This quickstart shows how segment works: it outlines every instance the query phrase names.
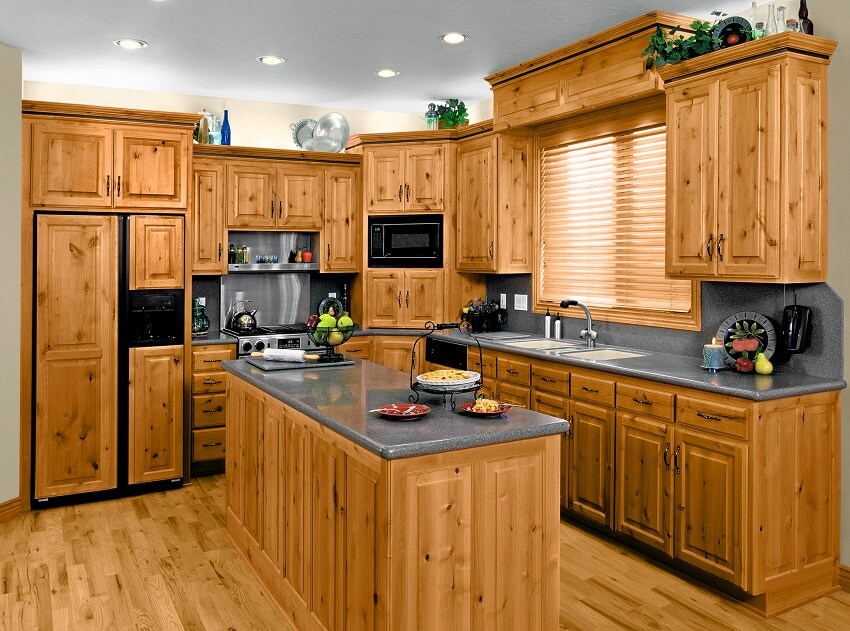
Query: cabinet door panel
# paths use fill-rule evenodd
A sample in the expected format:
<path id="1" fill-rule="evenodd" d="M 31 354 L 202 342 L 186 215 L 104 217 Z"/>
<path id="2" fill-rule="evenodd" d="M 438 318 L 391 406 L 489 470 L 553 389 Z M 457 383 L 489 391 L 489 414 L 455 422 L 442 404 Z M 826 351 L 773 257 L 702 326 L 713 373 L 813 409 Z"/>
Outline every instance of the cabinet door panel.
<path id="1" fill-rule="evenodd" d="M 404 206 L 403 150 L 396 148 L 375 148 L 365 150 L 364 155 L 363 168 L 366 180 L 366 207 L 368 212 L 381 212 L 402 211 Z"/>
<path id="2" fill-rule="evenodd" d="M 274 189 L 276 174 L 276 167 L 262 164 L 241 163 L 236 165 L 227 165 L 227 226 L 232 228 L 237 227 L 252 227 L 257 228 L 274 227 L 276 222 L 276 210 L 274 206 Z"/>
<path id="3" fill-rule="evenodd" d="M 184 284 L 184 242 L 183 217 L 178 217 L 151 215 L 133 215 L 130 220 L 130 289 L 151 289 L 182 288 Z"/>
<path id="4" fill-rule="evenodd" d="M 385 534 L 377 525 L 378 512 L 385 486 L 380 481 L 380 472 L 369 468 L 351 457 L 346 457 L 345 495 L 347 503 L 345 537 L 345 629 L 378 630 L 379 610 L 385 610 L 387 604 L 376 599 L 386 574 L 378 560 L 382 544 L 378 540 Z"/>
<path id="5" fill-rule="evenodd" d="M 327 169 L 325 173 L 325 188 L 324 231 L 322 235 L 324 252 L 320 254 L 322 270 L 330 272 L 356 272 L 359 268 L 358 262 L 359 242 L 358 202 L 359 196 L 357 171 L 350 169 Z"/>
<path id="6" fill-rule="evenodd" d="M 403 284 L 403 272 L 391 271 L 384 272 L 368 271 L 366 277 L 367 315 L 367 322 L 370 327 L 398 327 L 402 324 Z"/>
<path id="7" fill-rule="evenodd" d="M 616 516 L 617 530 L 658 549 L 672 556 L 673 552 L 673 428 L 665 423 L 628 413 L 618 412 L 617 418 L 616 442 L 617 446 L 616 475 Z"/>
<path id="8" fill-rule="evenodd" d="M 224 251 L 225 234 L 224 197 L 224 169 L 223 165 L 195 160 L 193 167 L 192 245 L 192 274 L 224 274 L 227 270 L 227 257 Z"/>
<path id="9" fill-rule="evenodd" d="M 128 483 L 133 484 L 182 477 L 183 433 L 183 346 L 166 346 L 130 349 L 129 398 L 129 450 Z"/>
<path id="10" fill-rule="evenodd" d="M 437 322 L 442 319 L 443 309 L 443 271 L 424 271 L 406 270 L 404 274 L 405 278 L 404 298 L 405 318 L 407 326 L 414 327 L 423 327 L 427 321 Z"/>
<path id="11" fill-rule="evenodd" d="M 516 405 L 524 407 L 529 407 L 531 402 L 531 389 L 527 386 L 523 386 L 508 382 L 499 381 L 497 384 L 497 396 L 498 400 L 512 405 Z"/>
<path id="12" fill-rule="evenodd" d="M 255 389 L 245 389 L 242 401 L 242 441 L 244 514 L 242 525 L 255 542 L 258 547 L 262 548 L 263 544 L 264 514 L 264 484 L 265 478 L 263 457 L 265 440 L 264 431 L 264 401 Z"/>
<path id="13" fill-rule="evenodd" d="M 283 555 L 285 512 L 285 475 L 286 431 L 284 405 L 267 397 L 264 401 L 263 434 L 263 470 L 264 474 L 263 497 L 263 529 L 262 534 L 263 550 L 281 576 L 284 572 Z"/>
<path id="14" fill-rule="evenodd" d="M 286 448 L 283 466 L 285 478 L 284 495 L 285 506 L 284 543 L 284 577 L 306 603 L 310 604 L 311 566 L 310 553 L 312 549 L 310 523 L 312 490 L 310 486 L 310 435 L 306 426 L 296 418 L 290 418 L 287 413 L 285 442 Z"/>
<path id="15" fill-rule="evenodd" d="M 418 212 L 427 211 L 442 211 L 444 207 L 444 152 L 442 147 L 421 147 L 406 150 L 404 179 L 405 183 L 404 200 L 405 210 Z"/>
<path id="16" fill-rule="evenodd" d="M 117 386 L 117 284 L 118 229 L 116 217 L 48 216 L 37 217 L 37 233 L 35 378 L 35 498 L 41 498 L 115 488 L 117 480 L 116 450 Z"/>
<path id="17" fill-rule="evenodd" d="M 612 474 L 613 458 L 614 410 L 606 407 L 571 401 L 572 438 L 571 443 L 568 508 L 592 520 L 607 526 L 613 527 L 612 503 L 613 493 L 613 479 Z"/>
<path id="18" fill-rule="evenodd" d="M 679 510 L 675 511 L 675 556 L 692 565 L 742 587 L 747 585 L 743 559 L 747 556 L 747 543 L 744 537 L 744 508 L 747 504 L 746 489 L 746 448 L 744 444 L 718 438 L 692 431 L 677 428 L 675 435 L 674 465 L 676 476 L 676 500 Z"/>
<path id="19" fill-rule="evenodd" d="M 496 234 L 496 176 L 494 163 L 495 147 L 495 139 L 485 138 L 460 143 L 457 158 L 457 224 L 456 261 L 458 270 L 475 271 L 495 271 L 496 265 L 494 254 Z"/>
<path id="20" fill-rule="evenodd" d="M 666 271 L 668 275 L 688 275 L 713 276 L 716 270 L 715 250 L 718 236 L 716 225 L 717 94 L 717 81 L 692 83 L 667 93 L 667 172 L 666 177 L 667 199 L 666 224 Z"/>
<path id="21" fill-rule="evenodd" d="M 533 210 L 531 152 L 532 148 L 531 136 L 502 135 L 498 140 L 498 196 L 495 213 L 499 223 L 495 256 L 497 269 L 501 273 L 528 273 L 532 272 L 533 250 Z"/>
<path id="22" fill-rule="evenodd" d="M 779 257 L 780 221 L 779 195 L 781 159 L 780 152 L 780 66 L 776 64 L 769 66 L 762 65 L 738 70 L 731 76 L 721 79 L 719 90 L 719 114 L 718 213 L 717 259 L 719 276 L 755 276 L 774 278 L 779 275 Z"/>
<path id="23" fill-rule="evenodd" d="M 90 208 L 111 207 L 114 182 L 112 175 L 113 136 L 110 127 L 94 123 L 72 122 L 43 122 L 37 121 L 32 124 L 31 182 L 30 198 L 33 205 L 83 206 Z"/>
<path id="24" fill-rule="evenodd" d="M 115 180 L 114 206 L 124 208 L 188 208 L 188 186 L 191 138 L 189 131 L 153 130 L 128 127 L 115 130 L 114 161 L 113 169 Z"/>
<path id="25" fill-rule="evenodd" d="M 393 369 L 408 373 L 411 369 L 413 344 L 416 338 L 406 337 L 387 336 L 374 338 L 373 343 L 373 354 L 372 361 Z M 414 369 L 414 375 L 419 374 L 419 369 L 418 365 L 422 358 L 417 356 L 417 365 Z"/>
<path id="26" fill-rule="evenodd" d="M 319 167 L 304 167 L 287 166 L 279 168 L 278 177 L 277 202 L 278 206 L 277 218 L 279 228 L 293 229 L 316 230 L 322 228 L 322 214 L 324 175 L 323 170 Z"/>

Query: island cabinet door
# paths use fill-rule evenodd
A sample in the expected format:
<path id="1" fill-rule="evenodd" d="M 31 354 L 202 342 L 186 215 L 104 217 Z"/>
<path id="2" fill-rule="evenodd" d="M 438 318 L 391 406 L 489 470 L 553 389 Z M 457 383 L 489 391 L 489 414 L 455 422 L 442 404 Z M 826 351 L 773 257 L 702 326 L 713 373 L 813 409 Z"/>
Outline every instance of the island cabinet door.
<path id="1" fill-rule="evenodd" d="M 244 393 L 242 401 L 241 446 L 243 467 L 242 492 L 244 500 L 243 527 L 254 541 L 256 546 L 263 550 L 265 480 L 264 467 L 265 444 L 264 425 L 264 402 L 262 396 L 254 389 L 247 389 Z"/>
<path id="2" fill-rule="evenodd" d="M 667 423 L 618 411 L 616 433 L 617 457 L 615 469 L 616 473 L 616 526 L 617 530 L 660 550 L 671 556 L 673 552 L 673 427 Z"/>

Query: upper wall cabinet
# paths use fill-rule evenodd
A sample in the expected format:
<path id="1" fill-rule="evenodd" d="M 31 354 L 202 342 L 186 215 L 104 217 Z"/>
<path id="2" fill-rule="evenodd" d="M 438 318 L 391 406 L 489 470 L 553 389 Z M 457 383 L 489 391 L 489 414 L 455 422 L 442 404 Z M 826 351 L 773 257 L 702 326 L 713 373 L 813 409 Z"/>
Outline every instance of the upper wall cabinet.
<path id="1" fill-rule="evenodd" d="M 660 70 L 667 93 L 667 198 L 666 269 L 668 276 L 758 282 L 825 282 L 827 267 L 827 201 L 826 170 L 828 57 L 835 50 L 836 42 L 795 33 L 786 33 L 720 51 Z"/>
<path id="2" fill-rule="evenodd" d="M 659 27 L 668 28 L 690 24 L 694 19 L 674 14 L 654 12 L 629 21 L 585 39 L 491 75 L 485 78 L 491 85 L 493 93 L 493 126 L 496 131 L 537 124 L 661 94 L 662 84 L 656 72 L 645 70 L 645 59 L 640 56 L 650 36 Z"/>
<path id="3" fill-rule="evenodd" d="M 506 273 L 528 273 L 532 271 L 532 225 L 531 147 L 532 141 L 530 134 L 488 134 L 458 143 L 457 155 L 457 213 L 456 266 L 459 271 Z"/>
<path id="4" fill-rule="evenodd" d="M 444 208 L 445 186 L 446 182 L 444 177 L 446 148 L 442 145 L 421 145 L 404 147 L 394 146 L 366 147 L 363 152 L 364 177 L 366 191 L 365 202 L 367 212 L 373 213 L 388 212 L 442 212 Z"/>
<path id="5" fill-rule="evenodd" d="M 224 250 L 226 237 L 224 210 L 224 190 L 225 166 L 220 161 L 206 160 L 193 160 L 193 173 L 191 261 L 192 274 L 225 274 L 227 270 L 227 255 Z"/>
<path id="6" fill-rule="evenodd" d="M 33 121 L 31 127 L 31 148 L 30 201 L 33 206 L 52 206 L 125 209 L 140 208 L 186 209 L 188 201 L 188 177 L 191 158 L 191 130 L 138 125 L 116 125 L 98 122 L 46 119 Z"/>

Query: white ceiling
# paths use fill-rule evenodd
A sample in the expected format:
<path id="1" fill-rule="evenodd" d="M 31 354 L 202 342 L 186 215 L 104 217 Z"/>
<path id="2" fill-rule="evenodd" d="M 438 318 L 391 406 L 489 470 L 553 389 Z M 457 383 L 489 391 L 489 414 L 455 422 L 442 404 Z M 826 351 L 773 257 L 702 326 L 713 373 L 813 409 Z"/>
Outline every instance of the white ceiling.
<path id="1" fill-rule="evenodd" d="M 485 75 L 557 48 L 644 13 L 658 9 L 706 18 L 712 10 L 732 10 L 750 4 L 741 0 L 667 0 L 662 7 L 658 0 L 419 0 L 1 0 L 0 43 L 23 50 L 24 80 L 116 87 L 331 107 L 421 113 L 429 101 L 459 98 L 471 103 L 490 97 Z M 149 41 L 149 48 L 136 52 L 123 51 L 111 43 L 122 36 Z M 454 47 L 444 44 L 437 38 L 448 30 L 466 33 L 470 40 Z M 254 60 L 265 53 L 286 57 L 285 65 L 266 67 Z M 388 66 L 402 73 L 394 79 L 379 79 L 374 72 Z"/>

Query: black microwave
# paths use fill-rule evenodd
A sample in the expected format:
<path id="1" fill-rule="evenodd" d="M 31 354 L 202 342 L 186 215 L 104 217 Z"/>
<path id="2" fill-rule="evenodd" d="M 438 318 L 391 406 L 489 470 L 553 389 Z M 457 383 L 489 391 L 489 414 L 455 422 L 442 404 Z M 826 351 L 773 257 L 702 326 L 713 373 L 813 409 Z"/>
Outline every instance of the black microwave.
<path id="1" fill-rule="evenodd" d="M 370 216 L 368 220 L 369 240 L 368 267 L 402 267 L 441 268 L 443 264 L 443 216 L 439 214 L 427 215 L 379 216 Z"/>

